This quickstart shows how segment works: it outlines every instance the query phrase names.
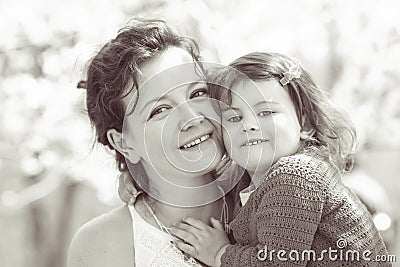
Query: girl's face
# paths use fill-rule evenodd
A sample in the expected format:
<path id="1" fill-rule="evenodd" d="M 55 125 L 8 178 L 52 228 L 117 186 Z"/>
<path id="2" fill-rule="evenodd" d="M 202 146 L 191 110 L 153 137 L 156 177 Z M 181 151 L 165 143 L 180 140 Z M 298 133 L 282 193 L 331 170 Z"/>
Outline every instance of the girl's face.
<path id="1" fill-rule="evenodd" d="M 140 160 L 149 176 L 155 173 L 173 183 L 182 186 L 192 186 L 201 185 L 204 181 L 194 178 L 209 173 L 215 169 L 223 154 L 223 150 L 221 134 L 216 130 L 216 124 L 218 117 L 211 105 L 206 84 L 196 68 L 190 55 L 185 51 L 179 48 L 170 48 L 157 57 L 146 63 L 141 68 L 141 77 L 137 105 L 132 113 L 132 103 L 128 107 L 124 123 L 123 138 L 129 153 Z M 137 94 L 132 97 L 131 103 L 136 100 Z"/>
<path id="2" fill-rule="evenodd" d="M 300 139 L 300 125 L 297 117 L 295 108 L 286 90 L 275 79 L 255 83 L 250 80 L 241 81 L 232 87 L 232 105 L 222 111 L 222 121 L 225 147 L 233 160 L 250 172 L 266 173 L 272 164 L 282 157 L 294 154 L 298 150 Z"/>

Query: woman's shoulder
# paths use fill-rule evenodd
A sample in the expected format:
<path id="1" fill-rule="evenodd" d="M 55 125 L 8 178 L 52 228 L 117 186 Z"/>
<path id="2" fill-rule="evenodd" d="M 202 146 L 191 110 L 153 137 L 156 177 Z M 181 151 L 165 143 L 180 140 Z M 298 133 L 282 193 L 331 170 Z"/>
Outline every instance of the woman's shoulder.
<path id="1" fill-rule="evenodd" d="M 128 208 L 123 206 L 104 214 L 98 216 L 81 226 L 75 234 L 72 240 L 69 252 L 68 267 L 94 266 L 133 266 L 133 242 L 132 223 Z"/>

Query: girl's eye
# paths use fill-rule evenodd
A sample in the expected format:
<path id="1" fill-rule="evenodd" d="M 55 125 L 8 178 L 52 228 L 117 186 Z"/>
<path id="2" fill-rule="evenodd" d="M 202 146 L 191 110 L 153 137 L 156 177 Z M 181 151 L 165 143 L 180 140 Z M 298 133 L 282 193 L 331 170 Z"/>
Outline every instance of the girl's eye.
<path id="1" fill-rule="evenodd" d="M 226 119 L 230 122 L 238 122 L 242 120 L 242 117 L 238 115 L 236 116 L 231 117 L 228 119 Z"/>
<path id="2" fill-rule="evenodd" d="M 158 107 L 153 110 L 150 115 L 149 118 L 150 119 L 154 116 L 160 114 L 165 111 L 171 108 L 167 106 L 160 106 L 162 107 Z"/>
<path id="3" fill-rule="evenodd" d="M 273 112 L 272 110 L 264 110 L 266 111 L 262 111 L 258 113 L 258 116 L 263 116 L 261 117 L 265 116 L 268 116 L 274 113 Z"/>
<path id="4" fill-rule="evenodd" d="M 197 89 L 193 92 L 192 93 L 190 97 L 190 98 L 194 98 L 202 96 L 204 96 L 208 95 L 208 91 L 207 88 L 201 88 Z"/>

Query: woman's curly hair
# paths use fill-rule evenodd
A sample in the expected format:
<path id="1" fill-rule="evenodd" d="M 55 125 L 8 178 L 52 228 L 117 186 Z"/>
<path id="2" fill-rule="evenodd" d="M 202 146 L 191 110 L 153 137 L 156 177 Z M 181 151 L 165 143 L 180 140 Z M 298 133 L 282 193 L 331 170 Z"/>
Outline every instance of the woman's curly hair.
<path id="1" fill-rule="evenodd" d="M 116 37 L 104 45 L 96 55 L 89 62 L 87 74 L 87 80 L 79 83 L 77 87 L 85 87 L 87 91 L 86 97 L 87 111 L 92 125 L 95 129 L 97 141 L 113 150 L 114 150 L 107 138 L 107 130 L 114 129 L 122 133 L 123 122 L 125 114 L 126 108 L 122 100 L 126 96 L 133 90 L 137 89 L 139 85 L 138 80 L 141 65 L 165 51 L 170 47 L 178 47 L 187 51 L 192 57 L 194 61 L 200 60 L 198 46 L 192 39 L 180 36 L 176 33 L 162 20 L 138 19 L 132 19 L 127 26 L 121 29 Z M 127 171 L 127 166 L 124 156 L 117 151 L 115 155 L 117 166 L 120 171 Z"/>

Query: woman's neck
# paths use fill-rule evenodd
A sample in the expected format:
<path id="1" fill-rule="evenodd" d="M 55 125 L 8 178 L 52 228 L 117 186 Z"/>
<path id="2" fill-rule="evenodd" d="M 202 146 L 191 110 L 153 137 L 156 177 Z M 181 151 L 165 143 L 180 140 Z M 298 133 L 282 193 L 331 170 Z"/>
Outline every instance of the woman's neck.
<path id="1" fill-rule="evenodd" d="M 182 174 L 176 177 L 172 177 L 172 175 L 161 175 L 152 168 L 143 164 L 143 166 L 149 182 L 149 190 L 145 196 L 143 196 L 142 201 L 146 201 L 157 217 L 164 225 L 168 227 L 180 221 L 185 217 L 191 217 L 199 219 L 208 224 L 210 223 L 210 216 L 219 219 L 221 215 L 223 199 L 213 201 L 216 197 L 220 192 L 216 185 L 211 185 L 206 189 L 203 187 L 216 180 L 211 173 L 195 175 L 191 174 L 186 175 Z M 148 218 L 148 215 L 143 208 L 143 204 L 139 198 L 138 205 L 139 211 L 142 210 L 144 215 Z M 154 222 L 151 219 L 147 222 Z M 183 205 L 176 204 L 174 203 L 180 203 Z M 198 203 L 198 205 L 192 204 L 193 203 Z M 201 203 L 209 203 L 203 205 Z M 181 206 L 188 205 L 185 207 Z"/>
<path id="2" fill-rule="evenodd" d="M 174 174 L 166 173 L 162 173 L 155 171 L 153 167 L 143 163 L 143 167 L 149 181 L 153 182 L 153 187 L 158 188 L 158 186 L 162 186 L 165 181 L 173 184 L 177 186 L 186 187 L 196 187 L 205 185 L 210 183 L 216 179 L 210 172 L 205 174 L 184 173 Z"/>
<path id="3" fill-rule="evenodd" d="M 148 195 L 146 195 L 138 200 L 138 205 L 142 211 L 147 209 L 144 205 L 144 201 L 146 201 L 148 205 L 160 221 L 167 227 L 169 227 L 181 221 L 185 217 L 190 217 L 195 218 L 201 220 L 205 223 L 210 224 L 210 218 L 213 217 L 219 219 L 221 215 L 222 209 L 223 200 L 221 199 L 208 204 L 196 207 L 181 207 L 169 205 L 158 200 Z M 144 212 L 148 222 L 152 223 L 154 226 L 154 221 L 150 212 Z"/>

